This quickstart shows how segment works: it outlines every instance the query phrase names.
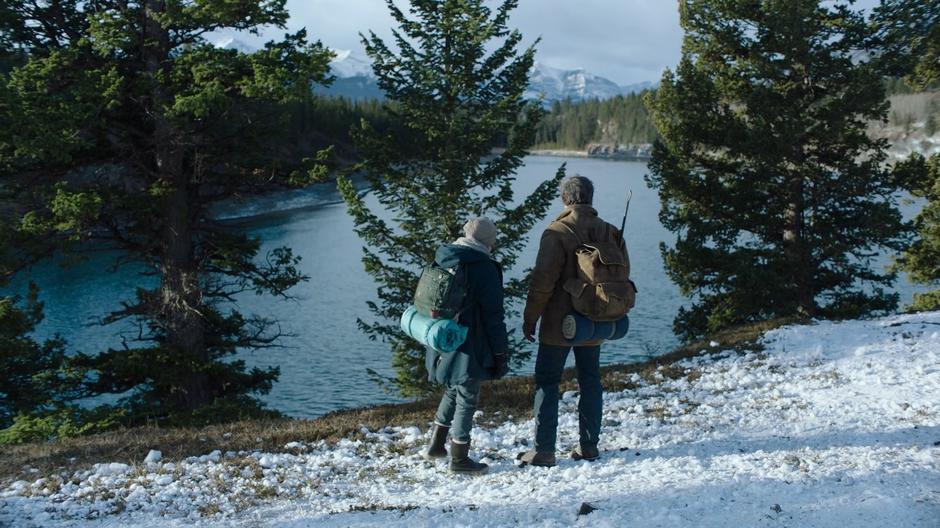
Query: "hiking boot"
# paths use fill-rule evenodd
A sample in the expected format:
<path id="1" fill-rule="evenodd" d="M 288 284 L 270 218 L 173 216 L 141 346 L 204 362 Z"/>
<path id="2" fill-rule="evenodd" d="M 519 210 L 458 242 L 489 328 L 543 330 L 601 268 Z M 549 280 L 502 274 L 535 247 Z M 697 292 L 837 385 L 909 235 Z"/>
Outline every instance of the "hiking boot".
<path id="1" fill-rule="evenodd" d="M 597 461 L 600 457 L 600 453 L 596 446 L 580 445 L 571 450 L 571 458 L 576 461 L 584 460 L 587 461 Z"/>
<path id="2" fill-rule="evenodd" d="M 430 443 L 427 449 L 421 453 L 425 459 L 433 461 L 434 459 L 445 458 L 448 454 L 445 448 L 446 439 L 450 427 L 441 425 L 435 423 L 432 433 Z"/>
<path id="3" fill-rule="evenodd" d="M 486 472 L 488 468 L 487 464 L 477 462 L 469 458 L 470 443 L 460 443 L 451 440 L 451 456 L 450 469 L 452 472 L 468 474 L 481 474 Z"/>
<path id="4" fill-rule="evenodd" d="M 556 465 L 556 458 L 554 452 L 541 452 L 533 449 L 519 454 L 516 459 L 522 462 L 521 466 L 530 465 L 544 467 L 552 467 Z"/>

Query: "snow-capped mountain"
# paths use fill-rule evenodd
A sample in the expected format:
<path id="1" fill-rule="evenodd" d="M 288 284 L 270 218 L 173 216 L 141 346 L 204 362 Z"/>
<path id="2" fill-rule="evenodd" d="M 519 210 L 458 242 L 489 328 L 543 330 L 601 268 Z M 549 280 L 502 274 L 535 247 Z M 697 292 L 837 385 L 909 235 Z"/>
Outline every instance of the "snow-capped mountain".
<path id="1" fill-rule="evenodd" d="M 607 99 L 620 95 L 624 95 L 655 87 L 656 83 L 646 82 L 628 85 L 619 85 L 608 79 L 580 68 L 568 70 L 556 68 L 537 61 L 530 73 L 530 86 L 524 96 L 533 99 L 542 97 L 544 105 L 550 105 L 553 101 L 568 100 Z M 331 86 L 315 88 L 317 92 L 354 99 L 382 98 L 383 94 L 376 83 L 370 61 L 366 56 L 351 50 L 334 49 L 335 56 L 330 63 L 331 73 L 336 78 Z M 214 42 L 215 47 L 238 50 L 249 53 L 255 49 L 231 36 L 227 36 Z"/>
<path id="2" fill-rule="evenodd" d="M 621 88 L 615 83 L 605 78 L 597 76 L 583 69 L 563 70 L 536 62 L 530 72 L 530 86 L 526 93 L 526 97 L 533 98 L 544 96 L 546 100 L 553 100 L 597 98 L 604 99 L 613 97 L 621 93 Z"/>
<path id="3" fill-rule="evenodd" d="M 543 96 L 546 103 L 554 101 L 569 99 L 574 100 L 605 99 L 637 92 L 653 87 L 654 83 L 646 82 L 623 86 L 619 85 L 608 79 L 597 75 L 580 68 L 569 70 L 558 69 L 537 61 L 533 66 L 530 75 L 530 85 L 525 97 L 532 98 Z"/>
<path id="4" fill-rule="evenodd" d="M 335 78 L 332 84 L 326 87 L 320 86 L 315 87 L 315 92 L 336 96 L 340 96 L 355 100 L 382 99 L 384 94 L 377 84 L 372 69 L 370 59 L 349 50 L 341 50 L 333 49 L 335 56 L 330 63 L 330 72 Z"/>
<path id="5" fill-rule="evenodd" d="M 619 85 L 608 79 L 582 69 L 564 70 L 541 63 L 536 63 L 530 73 L 530 86 L 524 95 L 532 100 L 541 97 L 546 105 L 562 100 L 608 99 L 616 96 L 639 92 L 654 87 L 655 83 L 649 81 L 625 86 Z M 336 77 L 334 85 L 325 90 L 327 93 L 355 98 L 382 96 L 376 84 L 369 60 L 348 50 L 335 50 L 337 55 L 330 64 L 333 73 Z"/>
<path id="6" fill-rule="evenodd" d="M 231 36 L 226 36 L 214 41 L 213 44 L 216 48 L 225 49 L 234 49 L 243 53 L 253 53 L 258 49 Z"/>
<path id="7" fill-rule="evenodd" d="M 335 55 L 334 59 L 330 63 L 331 73 L 338 78 L 361 77 L 373 78 L 374 76 L 370 62 L 367 57 L 356 55 L 350 50 L 342 50 L 332 49 Z"/>

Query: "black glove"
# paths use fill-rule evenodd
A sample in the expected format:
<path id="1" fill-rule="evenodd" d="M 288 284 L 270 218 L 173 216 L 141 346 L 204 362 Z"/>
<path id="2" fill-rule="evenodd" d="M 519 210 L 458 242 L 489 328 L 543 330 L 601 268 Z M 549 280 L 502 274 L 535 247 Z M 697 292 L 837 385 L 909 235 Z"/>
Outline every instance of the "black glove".
<path id="1" fill-rule="evenodd" d="M 508 355 L 504 353 L 494 355 L 494 378 L 496 379 L 503 378 L 509 372 Z"/>

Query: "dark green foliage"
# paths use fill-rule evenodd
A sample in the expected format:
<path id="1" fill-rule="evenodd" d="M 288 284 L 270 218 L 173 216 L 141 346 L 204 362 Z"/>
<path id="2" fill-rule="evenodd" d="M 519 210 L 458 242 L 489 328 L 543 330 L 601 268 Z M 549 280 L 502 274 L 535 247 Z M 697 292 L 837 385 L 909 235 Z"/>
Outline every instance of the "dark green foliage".
<path id="1" fill-rule="evenodd" d="M 907 160 L 898 164 L 895 168 L 897 178 L 911 194 L 927 201 L 914 220 L 917 236 L 913 243 L 906 249 L 899 260 L 899 268 L 908 273 L 914 282 L 936 287 L 940 287 L 940 155 L 936 154 L 928 158 L 915 154 Z M 940 288 L 921 294 L 915 294 L 912 305 L 906 308 L 912 310 L 940 310 Z"/>
<path id="2" fill-rule="evenodd" d="M 522 97 L 528 83 L 527 74 L 533 63 L 534 47 L 517 52 L 522 35 L 507 28 L 508 15 L 517 1 L 507 0 L 491 11 L 482 0 L 413 0 L 410 19 L 389 0 L 386 4 L 400 27 L 394 32 L 397 53 L 373 33 L 363 39 L 380 85 L 393 105 L 390 109 L 402 128 L 396 133 L 381 133 L 365 122 L 355 135 L 364 160 L 359 166 L 371 183 L 373 192 L 389 215 L 371 210 L 347 180 L 340 185 L 359 234 L 366 243 L 363 261 L 366 271 L 379 283 L 378 300 L 368 304 L 377 321 L 360 321 L 360 328 L 373 339 L 380 339 L 392 346 L 396 388 L 405 395 L 424 394 L 429 388 L 423 362 L 423 349 L 398 330 L 398 319 L 411 302 L 421 268 L 432 261 L 437 245 L 460 237 L 462 224 L 469 216 L 488 214 L 501 229 L 495 256 L 509 270 L 525 244 L 524 235 L 542 218 L 556 191 L 556 183 L 562 172 L 540 185 L 536 191 L 518 204 L 513 197 L 513 175 L 534 140 L 535 128 L 543 112 L 535 102 L 527 103 Z M 507 285 L 506 298 L 516 302 L 524 296 L 524 283 L 515 279 Z M 526 357 L 516 342 L 516 362 Z M 492 147 L 502 144 L 506 149 L 497 154 L 491 153 Z"/>
<path id="3" fill-rule="evenodd" d="M 682 59 L 675 72 L 667 71 L 657 92 L 648 100 L 661 140 L 655 143 L 648 183 L 660 192 L 662 222 L 678 236 L 673 247 L 661 246 L 668 273 L 693 303 L 680 311 L 674 323 L 676 333 L 686 340 L 745 323 L 779 317 L 850 317 L 895 309 L 898 296 L 884 289 L 892 285 L 896 275 L 874 268 L 880 251 L 902 249 L 905 229 L 895 203 L 896 184 L 883 165 L 886 142 L 866 136 L 867 121 L 884 119 L 887 109 L 880 74 L 873 64 L 855 61 L 852 55 L 869 41 L 869 26 L 850 9 L 809 0 L 749 2 L 716 2 L 685 0 L 679 3 L 684 36 Z"/>
<path id="4" fill-rule="evenodd" d="M 42 319 L 42 304 L 38 300 L 38 288 L 31 283 L 25 296 L 0 296 L 0 407 L 0 429 L 10 426 L 15 417 L 52 412 L 64 408 L 69 400 L 80 395 L 81 374 L 68 367 L 63 341 L 59 336 L 39 344 L 30 336 Z M 8 287 L 10 278 L 22 272 L 52 249 L 46 240 L 35 236 L 21 225 L 17 225 L 18 212 L 9 208 L 0 222 L 0 287 Z M 9 191 L 0 194 L 0 200 L 10 200 L 12 196 Z"/>
<path id="5" fill-rule="evenodd" d="M 238 350 L 269 348 L 282 333 L 274 320 L 239 313 L 236 302 L 243 291 L 287 297 L 289 289 L 304 278 L 289 247 L 259 255 L 260 241 L 213 220 L 206 211 L 214 201 L 279 185 L 304 184 L 324 178 L 327 153 L 315 148 L 284 150 L 290 106 L 309 99 L 311 83 L 325 83 L 330 52 L 300 31 L 250 54 L 213 47 L 203 35 L 216 30 L 256 31 L 261 26 L 283 27 L 287 19 L 284 0 L 143 0 L 139 1 L 26 2 L 0 10 L 4 50 L 17 64 L 0 78 L 0 167 L 29 200 L 19 200 L 27 209 L 22 228 L 35 237 L 72 241 L 74 251 L 105 247 L 122 250 L 115 267 L 131 263 L 143 271 L 138 294 L 101 318 L 107 323 L 130 320 L 140 326 L 139 335 L 117 350 L 83 350 L 68 361 L 69 368 L 82 374 L 81 397 L 122 393 L 122 400 L 103 417 L 69 410 L 22 419 L 16 425 L 25 431 L 84 431 L 81 421 L 87 416 L 97 429 L 111 423 L 107 415 L 122 423 L 208 421 L 264 413 L 255 395 L 270 391 L 278 370 L 251 368 L 231 358 Z"/>
<path id="6" fill-rule="evenodd" d="M 61 405 L 67 398 L 75 396 L 76 380 L 70 380 L 65 365 L 64 342 L 60 339 L 53 339 L 39 344 L 28 336 L 42 319 L 42 306 L 37 299 L 38 290 L 32 286 L 25 300 L 14 297 L 0 297 L 0 371 L 4 372 L 0 380 L 0 429 L 10 426 L 15 416 L 21 414 L 40 413 Z M 73 392 L 67 389 L 71 385 Z"/>
<path id="7" fill-rule="evenodd" d="M 652 143 L 657 135 L 643 100 L 647 91 L 642 93 L 619 96 L 605 100 L 593 100 L 574 102 L 569 100 L 553 103 L 548 113 L 538 124 L 535 143 L 538 148 L 583 149 L 590 143 L 615 144 L 613 145 Z"/>
<path id="8" fill-rule="evenodd" d="M 335 147 L 337 156 L 346 161 L 356 160 L 356 155 L 352 133 L 364 119 L 378 131 L 395 133 L 397 126 L 393 116 L 380 100 L 356 100 L 325 95 L 312 95 L 304 100 L 289 105 L 290 121 L 284 132 L 289 141 L 297 145 L 297 150 L 301 151 L 312 148 L 324 148 L 331 145 Z"/>
<path id="9" fill-rule="evenodd" d="M 940 0 L 881 0 L 880 5 L 873 11 L 872 22 L 877 30 L 871 42 L 878 53 L 878 60 L 887 75 L 904 76 L 908 85 L 917 90 L 923 90 L 940 80 Z"/>

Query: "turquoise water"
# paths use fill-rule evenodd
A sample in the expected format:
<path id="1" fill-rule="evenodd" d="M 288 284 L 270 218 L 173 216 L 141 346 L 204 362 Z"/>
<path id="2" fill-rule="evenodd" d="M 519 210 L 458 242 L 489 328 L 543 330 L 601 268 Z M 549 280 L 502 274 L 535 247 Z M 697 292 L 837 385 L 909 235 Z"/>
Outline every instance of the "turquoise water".
<path id="1" fill-rule="evenodd" d="M 263 398 L 269 406 L 296 417 L 314 417 L 338 409 L 400 400 L 369 379 L 367 368 L 391 376 L 389 350 L 381 343 L 371 341 L 357 329 L 357 318 L 372 320 L 365 303 L 375 297 L 375 287 L 360 265 L 361 245 L 343 205 L 339 203 L 273 214 L 238 223 L 240 227 L 264 239 L 263 250 L 288 245 L 303 258 L 301 268 L 311 279 L 292 290 L 297 299 L 287 301 L 249 295 L 240 298 L 240 311 L 279 319 L 284 331 L 294 335 L 283 340 L 284 347 L 241 354 L 250 366 L 280 365 L 281 375 L 272 392 Z M 592 179 L 595 185 L 595 206 L 602 217 L 619 226 L 628 189 L 634 191 L 626 232 L 634 279 L 640 290 L 627 339 L 605 344 L 601 360 L 605 363 L 636 361 L 669 351 L 678 343 L 671 331 L 672 319 L 683 300 L 663 270 L 658 247 L 661 241 L 672 242 L 674 238 L 658 221 L 659 200 L 643 181 L 646 165 L 638 162 L 618 162 L 580 158 L 529 157 L 517 177 L 517 198 L 527 195 L 543 180 L 551 177 L 561 163 L 568 162 L 568 175 L 579 173 Z M 67 337 L 70 350 L 91 352 L 132 342 L 138 333 L 135 326 L 97 326 L 97 318 L 119 306 L 119 301 L 131 298 L 139 278 L 130 269 L 108 272 L 114 254 L 96 254 L 84 263 L 66 269 L 52 262 L 35 268 L 30 277 L 39 284 L 47 315 L 36 333 L 41 337 L 59 333 Z M 534 262 L 540 232 L 563 207 L 558 201 L 528 237 L 530 243 L 509 276 L 519 275 Z M 910 300 L 912 288 L 903 280 L 899 282 L 903 303 Z M 519 369 L 518 374 L 531 374 L 531 364 Z M 509 327 L 519 333 L 519 321 L 509 321 Z"/>

